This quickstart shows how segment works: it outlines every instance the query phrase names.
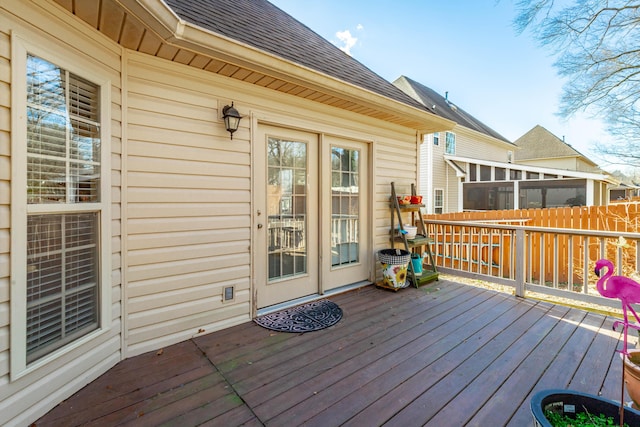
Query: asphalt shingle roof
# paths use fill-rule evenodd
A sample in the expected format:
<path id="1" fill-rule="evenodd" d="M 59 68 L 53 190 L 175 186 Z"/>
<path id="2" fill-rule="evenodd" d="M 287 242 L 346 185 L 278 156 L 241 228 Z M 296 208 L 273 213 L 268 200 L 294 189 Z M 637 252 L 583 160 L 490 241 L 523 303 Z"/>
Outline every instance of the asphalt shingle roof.
<path id="1" fill-rule="evenodd" d="M 219 34 L 346 82 L 411 106 L 424 110 L 424 106 L 404 93 L 389 82 L 280 9 L 265 0 L 165 0 L 166 4 L 182 19 L 189 23 Z"/>
<path id="2" fill-rule="evenodd" d="M 401 76 L 392 83 L 410 96 L 419 101 L 437 115 L 453 121 L 462 126 L 479 132 L 508 143 L 513 143 L 503 136 L 471 115 L 436 92 L 432 89 L 405 76 Z"/>

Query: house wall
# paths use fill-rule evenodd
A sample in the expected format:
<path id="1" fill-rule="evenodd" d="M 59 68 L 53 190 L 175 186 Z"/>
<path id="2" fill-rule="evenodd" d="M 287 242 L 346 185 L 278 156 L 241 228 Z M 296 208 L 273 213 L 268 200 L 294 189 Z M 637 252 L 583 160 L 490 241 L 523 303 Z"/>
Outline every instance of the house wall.
<path id="1" fill-rule="evenodd" d="M 232 142 L 220 119 L 224 98 L 234 96 L 237 105 L 244 104 L 241 95 L 218 89 L 221 85 L 211 74 L 131 52 L 127 57 L 127 131 L 126 170 L 123 192 L 126 196 L 126 308 L 126 356 L 135 355 L 183 340 L 195 335 L 250 320 L 250 188 L 251 184 L 249 119 L 245 119 Z M 235 286 L 235 300 L 231 303 L 222 303 L 224 286 Z"/>
<path id="2" fill-rule="evenodd" d="M 578 157 L 563 157 L 559 158 L 550 158 L 538 159 L 516 160 L 517 164 L 542 167 L 575 171 L 596 173 L 600 171 L 598 167 L 591 164 Z"/>
<path id="3" fill-rule="evenodd" d="M 459 202 L 458 198 L 459 194 L 459 187 L 458 189 L 459 179 L 456 173 L 452 168 L 447 166 L 446 171 L 446 182 L 444 188 L 445 199 L 444 202 L 444 212 L 456 212 L 462 210 L 462 206 L 459 206 Z"/>
<path id="4" fill-rule="evenodd" d="M 27 425 L 122 359 L 252 319 L 252 178 L 252 157 L 262 144 L 253 137 L 260 122 L 367 142 L 370 148 L 371 181 L 369 203 L 369 244 L 372 264 L 371 280 L 381 276 L 375 255 L 378 250 L 389 246 L 390 182 L 395 182 L 399 192 L 408 192 L 417 177 L 417 131 L 397 126 L 176 63 L 124 50 L 46 0 L 7 0 L 0 5 L 0 215 L 0 425 Z M 112 322 L 109 330 L 83 345 L 17 378 L 12 378 L 9 365 L 10 295 L 10 153 L 11 31 L 26 39 L 34 40 L 100 65 L 110 73 L 112 89 L 110 153 L 112 195 L 111 223 L 112 259 Z M 221 108 L 233 101 L 243 117 L 240 128 L 231 140 L 221 121 Z M 222 303 L 222 291 L 225 286 L 235 286 L 235 300 Z"/>
<path id="5" fill-rule="evenodd" d="M 542 167 L 583 172 L 599 172 L 599 168 L 576 157 L 564 157 L 566 158 L 546 159 L 534 159 L 521 161 L 517 161 L 518 164 L 540 167 Z"/>
<path id="6" fill-rule="evenodd" d="M 129 53 L 127 65 L 127 125 L 126 171 L 123 192 L 126 196 L 126 306 L 126 356 L 132 356 L 202 334 L 251 320 L 251 277 L 252 213 L 251 206 L 252 150 L 262 149 L 262 141 L 252 140 L 256 123 L 261 122 L 366 141 L 372 143 L 375 171 L 372 199 L 375 229 L 372 239 L 376 247 L 387 247 L 389 242 L 389 208 L 390 182 L 395 181 L 400 192 L 408 192 L 416 177 L 416 132 L 403 128 L 381 126 L 378 122 L 220 76 L 137 53 Z M 221 108 L 232 101 L 245 118 L 231 141 L 221 121 Z M 227 286 L 236 286 L 236 296 L 233 302 L 222 302 L 223 288 Z"/>
<path id="7" fill-rule="evenodd" d="M 444 160 L 444 132 L 441 133 L 439 145 L 433 145 L 433 135 L 429 135 L 425 137 L 425 142 L 420 145 L 420 180 L 418 188 L 419 194 L 423 195 L 423 203 L 425 204 L 427 213 L 433 213 L 434 205 L 434 188 L 438 188 L 445 189 L 445 199 L 446 195 L 447 176 L 449 167 Z M 431 159 L 429 156 L 429 150 L 431 150 Z M 446 210 L 446 199 L 444 209 Z"/>
<path id="8" fill-rule="evenodd" d="M 420 190 L 422 194 L 428 194 L 428 213 L 433 213 L 433 188 L 444 188 L 445 199 L 444 204 L 444 212 L 457 212 L 463 209 L 458 203 L 459 195 L 458 178 L 455 171 L 445 162 L 445 132 L 441 132 L 439 146 L 433 146 L 433 135 L 428 135 L 425 142 L 420 146 Z M 514 151 L 507 144 L 461 126 L 456 126 L 452 131 L 456 136 L 456 156 L 503 162 L 508 162 L 508 151 Z M 427 174 L 432 173 L 432 187 L 427 189 L 430 181 Z M 430 165 L 428 154 L 428 149 L 432 149 L 432 161 Z M 460 167 L 465 168 L 467 164 L 459 164 Z"/>
<path id="9" fill-rule="evenodd" d="M 121 266 L 122 262 L 120 250 L 121 212 L 120 188 L 121 174 L 121 121 L 120 48 L 99 35 L 85 33 L 85 26 L 67 19 L 66 15 L 46 3 L 37 3 L 7 0 L 0 3 L 0 425 L 27 425 L 46 412 L 53 406 L 97 377 L 120 360 L 121 328 Z M 20 376 L 10 372 L 9 356 L 10 308 L 10 289 L 11 283 L 10 268 L 10 200 L 11 170 L 20 167 L 11 163 L 11 97 L 25 94 L 11 94 L 11 53 L 14 35 L 40 46 L 45 46 L 55 54 L 62 51 L 100 67 L 111 78 L 111 141 L 102 141 L 110 146 L 112 199 L 110 226 L 113 251 L 111 255 L 111 276 L 112 304 L 110 309 L 111 325 L 93 339 L 62 353 L 47 363 L 37 363 Z"/>

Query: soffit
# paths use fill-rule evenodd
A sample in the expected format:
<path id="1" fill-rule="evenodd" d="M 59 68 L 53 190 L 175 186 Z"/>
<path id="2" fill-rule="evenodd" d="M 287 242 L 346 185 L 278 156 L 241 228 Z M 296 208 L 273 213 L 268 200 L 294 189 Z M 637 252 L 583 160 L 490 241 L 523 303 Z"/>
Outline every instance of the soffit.
<path id="1" fill-rule="evenodd" d="M 340 81 L 291 62 L 186 23 L 178 18 L 163 2 L 156 0 L 52 0 L 59 5 L 124 48 L 150 55 L 298 97 L 428 133 L 452 129 L 455 123 L 419 109 Z"/>

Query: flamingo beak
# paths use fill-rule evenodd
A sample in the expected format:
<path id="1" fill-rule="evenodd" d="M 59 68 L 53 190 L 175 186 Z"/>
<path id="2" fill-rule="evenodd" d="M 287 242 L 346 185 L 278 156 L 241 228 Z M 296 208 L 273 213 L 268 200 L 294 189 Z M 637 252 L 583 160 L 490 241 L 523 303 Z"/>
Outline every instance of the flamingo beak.
<path id="1" fill-rule="evenodd" d="M 600 277 L 600 268 L 595 268 L 594 271 L 597 276 Z"/>

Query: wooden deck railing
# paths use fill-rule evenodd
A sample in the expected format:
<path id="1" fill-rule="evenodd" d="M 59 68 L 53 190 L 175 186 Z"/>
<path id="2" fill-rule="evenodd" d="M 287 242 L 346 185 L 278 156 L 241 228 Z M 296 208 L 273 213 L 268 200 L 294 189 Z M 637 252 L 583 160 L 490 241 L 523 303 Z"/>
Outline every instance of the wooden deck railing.
<path id="1" fill-rule="evenodd" d="M 485 222 L 425 219 L 428 234 L 434 241 L 432 248 L 438 269 L 445 273 L 476 278 L 514 287 L 516 295 L 524 297 L 526 290 L 617 308 L 621 307 L 619 301 L 600 297 L 595 287 L 598 278 L 593 271 L 595 262 L 602 257 L 614 262 L 617 270 L 616 274 L 634 275 L 640 267 L 640 254 L 637 249 L 640 238 L 640 233 L 621 231 L 602 231 L 567 228 L 543 227 L 520 225 L 521 221 L 506 220 Z"/>

